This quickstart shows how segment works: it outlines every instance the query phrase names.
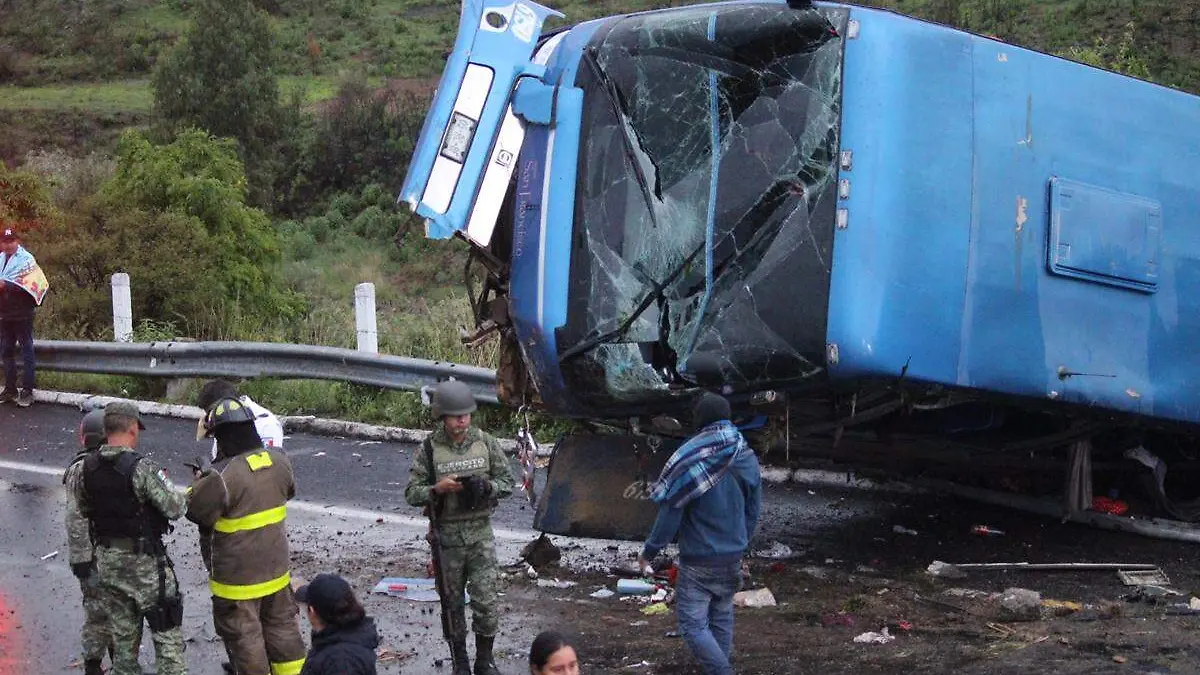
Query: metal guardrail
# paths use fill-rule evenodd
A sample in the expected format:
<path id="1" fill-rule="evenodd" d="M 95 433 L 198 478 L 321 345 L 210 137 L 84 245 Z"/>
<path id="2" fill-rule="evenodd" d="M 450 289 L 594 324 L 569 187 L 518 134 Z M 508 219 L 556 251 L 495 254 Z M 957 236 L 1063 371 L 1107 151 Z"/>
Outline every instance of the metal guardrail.
<path id="1" fill-rule="evenodd" d="M 177 378 L 188 377 L 269 377 L 334 380 L 391 389 L 415 391 L 448 379 L 456 379 L 468 385 L 479 402 L 497 403 L 495 371 L 486 368 L 330 347 L 274 343 L 238 342 L 167 342 L 133 343 L 35 340 L 36 368 L 44 370 Z"/>

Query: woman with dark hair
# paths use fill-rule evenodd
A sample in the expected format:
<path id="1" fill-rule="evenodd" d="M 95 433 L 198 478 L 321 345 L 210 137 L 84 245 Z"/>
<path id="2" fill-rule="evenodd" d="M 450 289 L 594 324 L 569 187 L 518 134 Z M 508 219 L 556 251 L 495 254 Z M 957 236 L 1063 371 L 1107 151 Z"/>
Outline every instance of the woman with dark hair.
<path id="1" fill-rule="evenodd" d="M 367 616 L 348 583 L 340 576 L 322 573 L 297 591 L 297 599 L 307 606 L 307 613 L 312 629 L 312 646 L 300 675 L 376 675 L 376 649 L 380 643 L 373 618 Z"/>
<path id="2" fill-rule="evenodd" d="M 552 631 L 545 631 L 536 636 L 531 647 L 529 658 L 531 675 L 578 675 L 580 671 L 576 653 L 574 647 L 559 633 Z"/>

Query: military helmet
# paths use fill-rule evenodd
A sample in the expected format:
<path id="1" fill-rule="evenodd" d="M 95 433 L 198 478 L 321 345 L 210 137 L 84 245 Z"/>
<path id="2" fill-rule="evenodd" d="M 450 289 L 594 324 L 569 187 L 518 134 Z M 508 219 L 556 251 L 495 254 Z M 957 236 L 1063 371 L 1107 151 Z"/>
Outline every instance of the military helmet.
<path id="1" fill-rule="evenodd" d="M 470 388 L 462 382 L 451 380 L 440 383 L 434 390 L 431 404 L 434 415 L 438 418 L 470 414 L 477 410 L 477 406 Z"/>
<path id="2" fill-rule="evenodd" d="M 85 449 L 92 450 L 99 448 L 106 440 L 106 433 L 104 427 L 104 408 L 96 408 L 87 413 L 81 421 L 79 429 L 80 440 Z"/>
<path id="3" fill-rule="evenodd" d="M 254 414 L 247 405 L 235 398 L 225 398 L 218 401 L 211 407 L 202 421 L 206 436 L 211 437 L 217 427 L 228 424 L 243 423 L 254 423 L 255 419 Z"/>

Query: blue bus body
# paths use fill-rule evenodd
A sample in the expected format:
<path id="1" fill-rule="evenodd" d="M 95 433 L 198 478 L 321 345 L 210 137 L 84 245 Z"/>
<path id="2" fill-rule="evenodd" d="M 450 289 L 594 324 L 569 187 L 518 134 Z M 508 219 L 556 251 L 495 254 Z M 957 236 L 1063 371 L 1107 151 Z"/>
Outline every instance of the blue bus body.
<path id="1" fill-rule="evenodd" d="M 501 325 L 544 408 L 559 414 L 613 419 L 683 410 L 695 388 L 694 357 L 714 359 L 727 392 L 745 408 L 753 394 L 770 391 L 819 402 L 901 382 L 917 400 L 987 401 L 1070 414 L 1131 415 L 1150 422 L 1200 423 L 1200 255 L 1200 97 L 894 13 L 833 3 L 727 2 L 604 18 L 542 36 L 547 10 L 531 2 L 465 1 L 460 35 L 400 196 L 429 222 L 429 237 L 464 236 L 492 259 L 493 292 L 505 309 Z M 450 129 L 469 63 L 487 65 L 495 83 L 475 115 Z M 483 45 L 479 25 L 515 24 L 512 8 L 537 26 L 534 39 Z M 459 159 L 457 183 L 426 200 L 446 157 Z M 519 153 L 503 149 L 503 122 L 520 127 Z M 489 21 L 503 7 L 510 18 Z"/>

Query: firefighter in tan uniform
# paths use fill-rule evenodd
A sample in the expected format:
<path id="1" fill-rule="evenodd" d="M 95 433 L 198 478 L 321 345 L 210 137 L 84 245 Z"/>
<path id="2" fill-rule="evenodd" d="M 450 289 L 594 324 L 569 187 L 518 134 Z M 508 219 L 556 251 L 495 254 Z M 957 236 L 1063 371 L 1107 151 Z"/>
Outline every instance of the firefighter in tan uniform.
<path id="1" fill-rule="evenodd" d="M 297 675 L 302 669 L 306 652 L 297 621 L 298 611 L 290 581 L 288 542 L 285 529 L 286 503 L 295 493 L 293 472 L 287 456 L 280 451 L 265 449 L 257 432 L 253 412 L 236 398 L 217 401 L 208 412 L 204 422 L 217 444 L 217 469 L 196 470 L 197 479 L 189 491 L 187 517 L 211 538 L 201 550 L 207 552 L 205 564 L 209 571 L 215 629 L 225 644 L 235 675 Z"/>

